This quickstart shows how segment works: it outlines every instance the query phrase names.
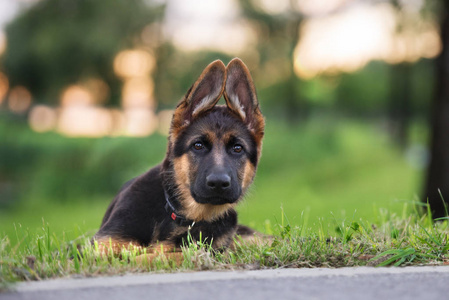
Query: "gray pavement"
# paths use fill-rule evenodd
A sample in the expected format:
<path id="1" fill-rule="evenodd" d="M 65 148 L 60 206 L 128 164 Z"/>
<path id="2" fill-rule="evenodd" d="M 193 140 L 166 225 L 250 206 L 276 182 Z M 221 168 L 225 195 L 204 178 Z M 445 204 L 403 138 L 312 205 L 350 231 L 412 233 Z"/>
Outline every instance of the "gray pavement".
<path id="1" fill-rule="evenodd" d="M 232 271 L 165 274 L 144 274 L 94 278 L 72 279 L 58 279 L 39 282 L 25 282 L 15 286 L 15 291 L 0 294 L 0 300 L 25 299 L 31 299 L 35 300 L 44 299 L 108 299 L 106 300 L 139 298 L 152 299 L 211 299 L 215 300 L 226 299 L 361 299 L 365 300 L 404 299 L 449 299 L 449 267 L 445 266 L 437 267 L 377 268 L 307 269 L 285 269 L 250 271 Z"/>

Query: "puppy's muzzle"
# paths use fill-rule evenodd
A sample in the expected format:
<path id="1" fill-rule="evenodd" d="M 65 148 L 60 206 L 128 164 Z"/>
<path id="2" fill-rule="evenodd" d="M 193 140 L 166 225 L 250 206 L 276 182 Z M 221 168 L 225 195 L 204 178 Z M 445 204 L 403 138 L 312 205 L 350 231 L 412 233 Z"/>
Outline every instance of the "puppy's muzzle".
<path id="1" fill-rule="evenodd" d="M 214 193 L 218 193 L 220 194 L 230 189 L 231 187 L 231 177 L 227 174 L 223 172 L 217 172 L 209 174 L 206 178 L 206 185 L 210 192 Z"/>

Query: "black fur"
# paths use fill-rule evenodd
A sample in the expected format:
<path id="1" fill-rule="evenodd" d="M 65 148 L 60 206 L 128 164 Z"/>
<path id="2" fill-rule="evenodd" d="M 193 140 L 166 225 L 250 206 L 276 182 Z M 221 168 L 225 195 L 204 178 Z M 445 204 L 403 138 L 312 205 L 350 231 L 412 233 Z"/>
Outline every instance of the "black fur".
<path id="1" fill-rule="evenodd" d="M 142 175 L 127 182 L 123 187 L 107 209 L 100 228 L 94 239 L 102 240 L 109 239 L 146 247 L 162 242 L 178 247 L 187 241 L 188 233 L 194 241 L 201 239 L 212 243 L 213 247 L 220 249 L 228 247 L 232 242 L 236 232 L 248 235 L 254 234 L 254 230 L 237 225 L 237 214 L 233 207 L 243 196 L 254 175 L 260 154 L 264 122 L 259 110 L 254 91 L 248 91 L 248 95 L 254 95 L 254 99 L 250 97 L 244 97 L 244 90 L 238 90 L 240 97 L 254 102 L 240 103 L 241 107 L 253 107 L 245 112 L 246 119 L 242 118 L 237 107 L 230 107 L 229 96 L 225 96 L 227 100 L 227 106 L 215 106 L 224 89 L 226 71 L 222 62 L 216 61 L 208 66 L 177 107 L 173 118 L 167 154 L 163 162 Z M 193 213 L 198 219 L 182 225 L 174 221 L 172 216 L 166 208 L 167 203 L 166 194 L 175 211 Z M 253 87 L 247 69 L 239 59 L 231 61 L 233 72 L 249 89 Z M 211 216 L 193 212 L 192 209 L 211 208 Z M 214 97 L 207 97 L 207 93 L 211 93 Z M 214 214 L 215 207 L 219 213 Z"/>
<path id="2" fill-rule="evenodd" d="M 119 193 L 108 208 L 104 218 L 100 229 L 96 235 L 97 237 L 108 236 L 134 242 L 145 247 L 150 246 L 156 225 L 159 231 L 158 236 L 159 241 L 166 241 L 173 242 L 176 246 L 180 246 L 187 241 L 187 231 L 177 236 L 173 236 L 172 234 L 178 225 L 172 220 L 164 208 L 165 204 L 164 190 L 162 184 L 162 166 L 158 165 L 146 173 L 126 183 Z M 190 233 L 193 239 L 199 240 L 201 231 L 203 240 L 210 241 L 218 238 L 227 233 L 234 233 L 237 222 L 237 214 L 233 209 L 224 216 L 212 222 L 208 222 L 202 221 L 197 223 L 191 228 Z"/>

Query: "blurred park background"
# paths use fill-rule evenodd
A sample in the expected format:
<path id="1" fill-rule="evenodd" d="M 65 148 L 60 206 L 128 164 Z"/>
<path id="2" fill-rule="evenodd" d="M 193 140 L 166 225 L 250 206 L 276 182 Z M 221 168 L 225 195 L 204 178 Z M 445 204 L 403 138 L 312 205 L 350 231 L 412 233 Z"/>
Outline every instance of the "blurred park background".
<path id="1" fill-rule="evenodd" d="M 251 70 L 267 125 L 262 158 L 254 185 L 245 202 L 239 206 L 240 221 L 262 231 L 280 221 L 283 213 L 293 225 L 308 222 L 309 226 L 320 226 L 321 220 L 367 218 L 373 221 L 384 216 L 383 209 L 399 214 L 430 197 L 436 216 L 442 216 L 443 208 L 438 189 L 449 199 L 449 117 L 449 59 L 445 45 L 449 44 L 448 4 L 443 0 L 188 0 L 0 0 L 0 234 L 14 235 L 15 228 L 38 229 L 45 222 L 57 232 L 73 236 L 97 229 L 108 204 L 123 183 L 161 161 L 165 154 L 168 128 L 173 108 L 208 63 L 218 58 L 226 63 L 234 57 L 239 56 Z"/>

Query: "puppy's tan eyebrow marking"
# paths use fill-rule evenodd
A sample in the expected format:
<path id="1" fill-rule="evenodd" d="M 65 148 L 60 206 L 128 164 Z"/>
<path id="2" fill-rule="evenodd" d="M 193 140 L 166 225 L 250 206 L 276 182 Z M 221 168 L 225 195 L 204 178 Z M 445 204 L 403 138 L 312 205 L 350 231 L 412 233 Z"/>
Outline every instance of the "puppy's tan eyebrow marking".
<path id="1" fill-rule="evenodd" d="M 215 136 L 211 133 L 209 132 L 205 132 L 207 133 L 195 135 L 186 141 L 186 146 L 191 145 L 195 142 L 200 141 L 205 141 L 212 144 L 214 140 Z"/>
<path id="2" fill-rule="evenodd" d="M 249 145 L 244 138 L 240 138 L 238 134 L 231 132 L 229 133 L 227 133 L 223 138 L 224 144 L 227 145 L 230 143 L 234 141 L 235 143 L 242 144 L 242 146 L 246 149 L 250 148 L 249 147 Z"/>

